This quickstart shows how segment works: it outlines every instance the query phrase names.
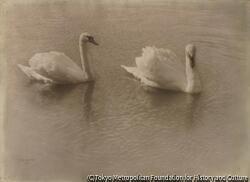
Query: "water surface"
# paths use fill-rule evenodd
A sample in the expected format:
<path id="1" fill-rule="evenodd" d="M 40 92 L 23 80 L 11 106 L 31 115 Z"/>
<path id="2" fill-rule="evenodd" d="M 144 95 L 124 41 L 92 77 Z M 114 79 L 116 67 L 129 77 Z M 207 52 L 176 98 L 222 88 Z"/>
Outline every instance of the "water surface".
<path id="1" fill-rule="evenodd" d="M 246 174 L 247 163 L 244 159 L 247 147 L 246 93 L 247 87 L 246 80 L 246 6 L 247 1 L 142 1 L 118 1 L 112 0 L 95 1 L 85 0 L 80 2 L 32 3 L 12 3 L 5 8 L 4 20 L 5 30 L 5 56 L 8 63 L 8 84 L 6 120 L 4 124 L 5 152 L 5 177 L 10 180 L 29 181 L 82 181 L 89 174 L 116 174 L 131 175 L 140 174 L 149 175 L 180 174 L 178 175 L 202 173 L 207 175 Z M 199 95 L 193 96 L 186 94 L 145 88 L 121 69 L 119 65 L 134 65 L 134 57 L 141 55 L 141 48 L 147 45 L 170 48 L 184 61 L 184 47 L 188 42 L 197 45 L 197 66 L 202 80 L 203 92 Z M 26 64 L 33 54 L 52 50 L 61 51 L 80 64 L 78 48 L 78 35 L 85 30 L 93 34 L 101 46 L 90 48 L 92 67 L 96 76 L 96 82 L 81 85 L 46 88 L 38 84 L 31 84 L 16 66 L 17 63 Z"/>

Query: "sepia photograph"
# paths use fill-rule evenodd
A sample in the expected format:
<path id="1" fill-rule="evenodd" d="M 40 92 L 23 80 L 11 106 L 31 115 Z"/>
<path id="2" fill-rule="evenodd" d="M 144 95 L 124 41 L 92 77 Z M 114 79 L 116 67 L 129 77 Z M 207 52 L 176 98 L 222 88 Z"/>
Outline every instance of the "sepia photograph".
<path id="1" fill-rule="evenodd" d="M 250 58 L 250 1 L 246 0 L 0 0 L 0 182 L 249 182 L 250 173 L 250 84 L 249 64 Z"/>

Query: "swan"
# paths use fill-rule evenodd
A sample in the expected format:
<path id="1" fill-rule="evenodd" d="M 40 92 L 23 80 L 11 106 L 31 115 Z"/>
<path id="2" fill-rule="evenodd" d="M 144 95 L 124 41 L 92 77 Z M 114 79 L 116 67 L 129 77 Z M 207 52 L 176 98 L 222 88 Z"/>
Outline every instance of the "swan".
<path id="1" fill-rule="evenodd" d="M 79 83 L 89 81 L 93 79 L 90 69 L 88 60 L 87 49 L 87 43 L 91 43 L 95 45 L 98 45 L 93 36 L 86 32 L 81 34 L 79 40 L 79 44 L 81 63 L 82 69 L 71 59 L 63 53 L 59 52 L 53 51 L 42 53 L 38 53 L 33 56 L 29 61 L 29 66 L 25 66 L 20 64 L 17 65 L 22 71 L 27 76 L 32 80 L 38 81 L 47 84 L 64 84 Z"/>
<path id="2" fill-rule="evenodd" d="M 176 54 L 171 51 L 167 49 L 152 47 L 146 47 L 142 49 L 142 57 L 135 57 L 136 67 L 129 67 L 122 65 L 120 66 L 123 68 L 129 73 L 146 85 L 152 87 L 170 90 L 178 91 L 182 91 L 188 93 L 197 93 L 201 92 L 201 84 L 195 63 L 195 54 L 196 50 L 194 44 L 188 44 L 185 48 L 185 57 L 186 59 L 185 64 L 177 58 Z"/>

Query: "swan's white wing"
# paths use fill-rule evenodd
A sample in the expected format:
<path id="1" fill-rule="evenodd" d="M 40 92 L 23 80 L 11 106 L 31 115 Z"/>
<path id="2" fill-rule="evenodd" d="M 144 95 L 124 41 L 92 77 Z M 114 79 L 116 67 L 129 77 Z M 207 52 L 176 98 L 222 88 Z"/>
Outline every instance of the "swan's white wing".
<path id="1" fill-rule="evenodd" d="M 142 56 L 136 58 L 136 64 L 138 69 L 147 79 L 157 83 L 163 88 L 172 89 L 180 89 L 184 86 L 186 81 L 185 72 L 185 68 L 184 64 L 180 61 L 174 53 L 169 50 L 165 49 L 160 49 L 153 47 L 145 47 L 147 48 L 143 48 Z"/>
<path id="2" fill-rule="evenodd" d="M 29 61 L 31 68 L 41 75 L 42 75 L 57 82 L 58 83 L 75 83 L 83 81 L 86 77 L 86 76 L 79 66 L 63 53 L 52 51 L 53 52 L 42 53 L 38 53 L 33 56 Z"/>
<path id="3" fill-rule="evenodd" d="M 140 81 L 146 85 L 153 87 L 157 87 L 160 88 L 160 85 L 152 81 L 147 79 L 140 70 L 136 67 L 129 67 L 122 65 L 120 66 L 125 69 L 128 73 L 132 74 L 135 78 L 139 79 Z"/>
<path id="4" fill-rule="evenodd" d="M 33 70 L 32 69 L 32 68 L 18 64 L 18 67 L 32 80 L 40 81 L 44 83 L 55 83 L 54 81 L 41 75 L 37 73 Z"/>

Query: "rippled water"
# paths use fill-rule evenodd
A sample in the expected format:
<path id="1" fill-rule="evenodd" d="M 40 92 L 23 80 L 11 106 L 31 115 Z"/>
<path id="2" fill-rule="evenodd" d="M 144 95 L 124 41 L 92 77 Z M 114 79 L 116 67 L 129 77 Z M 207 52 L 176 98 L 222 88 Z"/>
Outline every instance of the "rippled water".
<path id="1" fill-rule="evenodd" d="M 4 126 L 5 148 L 5 177 L 12 180 L 51 181 L 59 180 L 74 181 L 82 181 L 89 174 L 113 174 L 134 175 L 139 173 L 144 175 L 157 174 L 163 175 L 168 173 L 181 175 L 198 173 L 211 175 L 235 173 L 246 174 L 247 161 L 244 160 L 247 146 L 246 91 L 246 30 L 246 1 L 159 1 L 119 1 L 111 0 L 95 1 L 85 0 L 81 2 L 31 3 L 13 3 L 5 7 L 4 21 L 5 29 L 5 55 L 8 62 L 8 77 L 7 116 Z M 150 45 L 172 49 L 179 57 L 184 59 L 184 46 L 190 42 L 197 46 L 197 64 L 202 81 L 203 91 L 200 95 L 193 96 L 185 94 L 145 88 L 121 69 L 120 64 L 133 65 L 135 57 L 141 54 L 141 48 Z M 15 65 L 18 63 L 27 64 L 28 59 L 35 53 L 54 50 L 63 52 L 79 64 L 78 41 L 79 34 L 86 31 L 91 32 L 102 46 L 91 48 L 91 64 L 96 76 L 95 83 L 47 88 L 37 84 L 31 84 Z"/>

